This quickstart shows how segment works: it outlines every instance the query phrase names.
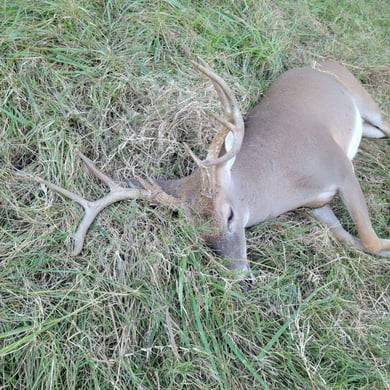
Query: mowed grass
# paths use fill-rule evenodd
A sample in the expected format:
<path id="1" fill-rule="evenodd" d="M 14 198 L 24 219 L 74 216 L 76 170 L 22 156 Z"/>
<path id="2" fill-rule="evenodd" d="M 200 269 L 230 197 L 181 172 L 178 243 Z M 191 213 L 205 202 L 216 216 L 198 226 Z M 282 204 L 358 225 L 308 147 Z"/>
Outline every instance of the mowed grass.
<path id="1" fill-rule="evenodd" d="M 390 3 L 381 0 L 233 1 L 143 1 L 3 0 L 0 5 L 0 389 L 390 389 L 390 260 L 367 255 L 338 244 L 323 226 L 309 218 L 305 212 L 292 212 L 247 231 L 248 252 L 258 284 L 249 292 L 242 292 L 216 256 L 203 244 L 191 222 L 165 208 L 134 201 L 113 205 L 102 213 L 89 231 L 82 255 L 71 257 L 72 237 L 83 210 L 34 181 L 21 179 L 17 171 L 38 175 L 91 199 L 103 195 L 106 189 L 83 168 L 74 151 L 79 148 L 117 181 L 136 175 L 173 178 L 189 174 L 195 167 L 181 146 L 185 141 L 202 157 L 214 130 L 208 112 L 218 110 L 218 101 L 211 85 L 191 67 L 190 60 L 202 57 L 214 67 L 235 91 L 243 112 L 247 112 L 276 77 L 290 67 L 330 58 L 346 63 L 388 115 L 390 110 Z M 389 238 L 390 172 L 389 140 L 364 141 L 356 160 L 356 169 L 370 208 L 374 227 L 380 236 Z M 354 232 L 354 227 L 342 204 L 334 201 L 344 225 Z"/>

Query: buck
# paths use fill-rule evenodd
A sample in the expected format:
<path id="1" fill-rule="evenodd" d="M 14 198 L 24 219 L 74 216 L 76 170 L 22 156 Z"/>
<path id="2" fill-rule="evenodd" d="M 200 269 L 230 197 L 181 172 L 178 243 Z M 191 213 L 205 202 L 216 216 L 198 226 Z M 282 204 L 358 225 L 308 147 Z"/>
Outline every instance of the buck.
<path id="1" fill-rule="evenodd" d="M 210 66 L 201 60 L 201 64 L 193 63 L 196 68 L 211 80 L 220 99 L 222 116 L 215 116 L 219 128 L 208 150 L 207 157 L 202 161 L 185 145 L 198 167 L 191 175 L 175 180 L 154 180 L 139 179 L 130 183 L 130 188 L 120 186 L 98 169 L 92 161 L 78 151 L 80 157 L 91 171 L 95 175 L 110 188 L 109 194 L 97 201 L 89 201 L 76 194 L 40 178 L 35 179 L 55 191 L 79 203 L 86 210 L 74 237 L 74 256 L 80 253 L 88 229 L 99 212 L 112 203 L 128 199 L 140 198 L 171 207 L 180 207 L 188 218 L 193 218 L 197 223 L 208 224 L 209 228 L 201 233 L 204 240 L 219 256 L 229 259 L 231 269 L 243 278 L 253 278 L 247 258 L 245 228 L 301 207 L 309 208 L 312 215 L 325 225 L 337 239 L 362 251 L 381 256 L 390 256 L 390 239 L 379 239 L 372 226 L 366 202 L 354 172 L 352 160 L 357 152 L 362 135 L 367 137 L 378 138 L 390 135 L 390 126 L 384 121 L 377 105 L 355 77 L 342 65 L 329 61 L 287 71 L 274 82 L 260 102 L 247 116 L 244 123 L 236 98 L 224 80 L 214 72 Z M 342 198 L 355 224 L 359 238 L 354 237 L 343 228 L 328 203 L 338 194 Z"/>

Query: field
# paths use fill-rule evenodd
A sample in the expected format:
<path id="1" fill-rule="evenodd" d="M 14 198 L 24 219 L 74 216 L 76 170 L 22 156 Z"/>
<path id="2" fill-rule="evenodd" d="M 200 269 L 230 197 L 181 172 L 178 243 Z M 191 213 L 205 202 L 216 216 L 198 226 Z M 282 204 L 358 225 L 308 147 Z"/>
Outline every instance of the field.
<path id="1" fill-rule="evenodd" d="M 101 213 L 89 231 L 82 254 L 72 258 L 72 238 L 83 209 L 34 181 L 21 178 L 19 171 L 40 176 L 91 199 L 105 194 L 107 189 L 86 171 L 74 151 L 81 150 L 117 181 L 136 176 L 174 178 L 189 174 L 196 167 L 183 148 L 184 141 L 202 157 L 215 130 L 209 112 L 218 112 L 219 103 L 211 84 L 190 65 L 198 56 L 208 61 L 233 89 L 245 114 L 253 107 L 270 84 L 286 69 L 324 59 L 340 60 L 363 82 L 389 119 L 390 110 L 390 3 L 386 0 L 221 0 L 158 0 L 96 0 L 2 0 L 0 10 L 0 389 L 340 389 L 390 389 L 390 259 L 374 257 L 340 244 L 303 209 L 247 230 L 248 254 L 257 282 L 251 291 L 243 293 L 217 257 L 201 241 L 196 228 L 179 213 L 141 201 L 119 202 Z M 363 141 L 354 165 L 369 206 L 374 227 L 379 236 L 389 238 L 390 170 L 389 139 Z M 339 199 L 333 202 L 344 225 L 354 233 L 354 226 Z"/>

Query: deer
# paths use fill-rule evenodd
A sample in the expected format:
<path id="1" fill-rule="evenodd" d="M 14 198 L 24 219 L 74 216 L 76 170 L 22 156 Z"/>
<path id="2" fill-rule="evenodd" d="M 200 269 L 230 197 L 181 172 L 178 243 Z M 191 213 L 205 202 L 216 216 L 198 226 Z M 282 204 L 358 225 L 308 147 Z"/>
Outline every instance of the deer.
<path id="1" fill-rule="evenodd" d="M 96 167 L 95 163 L 79 151 L 75 151 L 91 172 L 109 188 L 109 193 L 101 199 L 90 201 L 40 177 L 32 177 L 50 189 L 80 204 L 84 209 L 84 215 L 74 235 L 73 255 L 78 256 L 82 250 L 87 231 L 96 217 L 103 209 L 116 202 L 132 199 L 143 199 L 153 203 L 183 210 L 184 215 L 198 224 L 207 224 L 208 228 L 200 232 L 201 238 L 218 256 L 228 260 L 230 269 L 238 280 L 251 286 L 255 281 L 247 255 L 245 229 L 295 209 L 305 208 L 342 243 L 369 254 L 390 257 L 390 239 L 379 239 L 372 226 L 367 205 L 352 164 L 362 137 L 381 138 L 390 136 L 390 126 L 383 119 L 380 109 L 362 85 L 345 66 L 333 61 L 324 61 L 286 71 L 271 85 L 257 105 L 243 119 L 237 100 L 228 84 L 202 59 L 192 65 L 213 83 L 221 104 L 221 115 L 214 115 L 218 128 L 203 160 L 199 159 L 186 143 L 184 147 L 196 163 L 196 169 L 188 176 L 172 180 L 136 178 L 128 181 L 127 186 L 119 185 Z M 357 229 L 358 237 L 353 236 L 342 225 L 329 204 L 335 196 L 339 196 L 345 205 Z"/>

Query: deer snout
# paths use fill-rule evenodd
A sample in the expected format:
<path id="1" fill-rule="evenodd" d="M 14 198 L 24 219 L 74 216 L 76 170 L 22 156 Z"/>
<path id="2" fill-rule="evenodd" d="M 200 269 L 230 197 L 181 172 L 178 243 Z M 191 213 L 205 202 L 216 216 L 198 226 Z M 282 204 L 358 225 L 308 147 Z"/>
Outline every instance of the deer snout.
<path id="1" fill-rule="evenodd" d="M 256 279 L 253 274 L 249 265 L 248 261 L 244 260 L 237 260 L 228 264 L 228 268 L 237 276 L 237 280 L 240 282 L 241 288 L 243 292 L 249 291 L 253 287 L 256 282 Z"/>

